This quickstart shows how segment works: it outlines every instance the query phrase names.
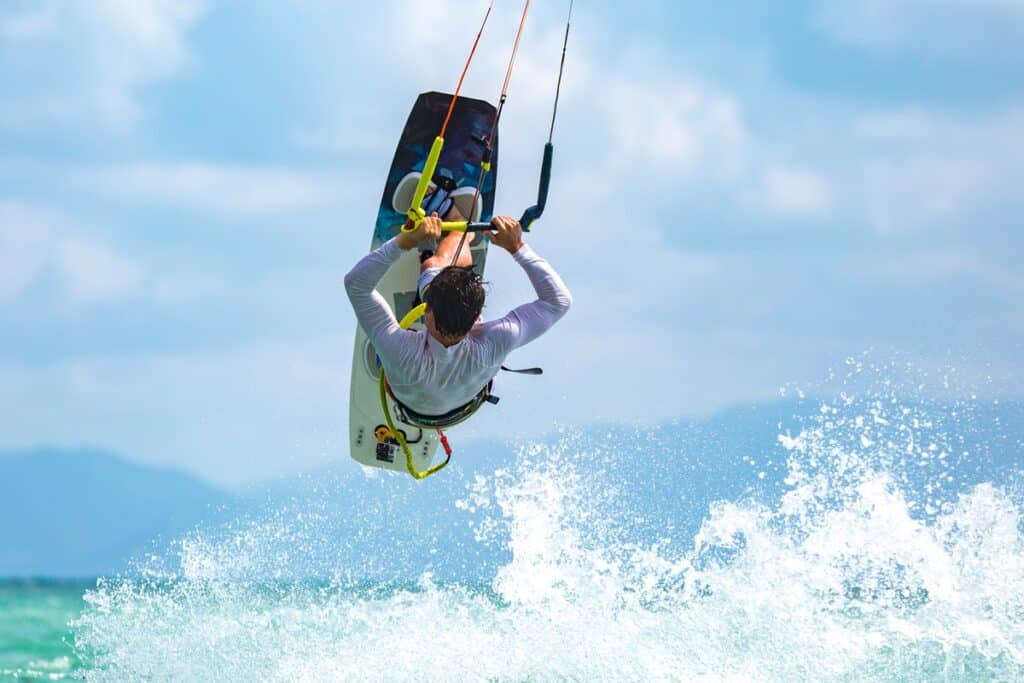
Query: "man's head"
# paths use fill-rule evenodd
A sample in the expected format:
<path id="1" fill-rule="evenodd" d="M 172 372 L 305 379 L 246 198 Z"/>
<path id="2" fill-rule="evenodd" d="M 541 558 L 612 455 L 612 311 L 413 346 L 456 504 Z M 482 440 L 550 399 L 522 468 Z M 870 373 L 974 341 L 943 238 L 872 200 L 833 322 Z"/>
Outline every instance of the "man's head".
<path id="1" fill-rule="evenodd" d="M 481 314 L 485 298 L 484 284 L 481 277 L 472 267 L 448 266 L 440 271 L 433 279 L 423 295 L 427 306 L 428 322 L 432 322 L 433 330 L 443 337 L 456 341 L 466 336 Z"/>

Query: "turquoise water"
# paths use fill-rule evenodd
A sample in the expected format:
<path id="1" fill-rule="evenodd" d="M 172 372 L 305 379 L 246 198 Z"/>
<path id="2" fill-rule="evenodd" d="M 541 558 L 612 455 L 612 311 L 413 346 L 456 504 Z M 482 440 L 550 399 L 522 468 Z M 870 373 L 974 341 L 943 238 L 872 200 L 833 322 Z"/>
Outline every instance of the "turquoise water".
<path id="1" fill-rule="evenodd" d="M 83 594 L 91 584 L 78 582 L 68 583 L 29 581 L 0 582 L 0 678 L 25 681 L 60 680 L 69 676 L 81 667 L 81 662 L 75 653 L 73 636 L 68 622 L 78 617 L 84 605 Z"/>
<path id="2" fill-rule="evenodd" d="M 593 681 L 1007 681 L 1024 680 L 1024 551 L 1020 429 L 992 404 L 975 398 L 951 403 L 900 400 L 888 385 L 864 389 L 851 380 L 850 389 L 772 427 L 769 439 L 738 446 L 714 430 L 565 432 L 550 441 L 522 446 L 515 459 L 418 483 L 369 471 L 354 478 L 323 482 L 286 504 L 188 534 L 163 551 L 135 560 L 124 576 L 104 578 L 81 597 L 81 587 L 8 587 L 3 611 L 2 668 L 30 680 L 73 674 L 94 681 L 173 680 L 193 681 L 392 680 Z"/>

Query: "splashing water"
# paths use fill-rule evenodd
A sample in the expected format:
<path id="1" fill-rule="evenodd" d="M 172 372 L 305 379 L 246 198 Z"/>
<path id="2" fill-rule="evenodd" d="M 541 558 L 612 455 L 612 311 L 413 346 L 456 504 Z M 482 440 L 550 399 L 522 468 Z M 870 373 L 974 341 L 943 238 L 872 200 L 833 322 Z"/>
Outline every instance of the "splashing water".
<path id="1" fill-rule="evenodd" d="M 555 442 L 521 448 L 513 461 L 482 472 L 453 474 L 437 494 L 443 509 L 416 527 L 417 489 L 390 477 L 325 487 L 320 502 L 281 508 L 269 516 L 192 534 L 166 556 L 148 558 L 132 576 L 101 582 L 74 630 L 89 680 L 330 680 L 356 678 L 399 680 L 1018 680 L 1024 677 L 1024 545 L 1019 491 L 1012 484 L 1021 444 L 999 438 L 980 402 L 946 403 L 899 400 L 885 392 L 842 393 L 788 426 L 756 456 L 709 450 L 705 432 L 562 434 Z M 716 486 L 703 469 L 729 472 L 729 491 Z"/>

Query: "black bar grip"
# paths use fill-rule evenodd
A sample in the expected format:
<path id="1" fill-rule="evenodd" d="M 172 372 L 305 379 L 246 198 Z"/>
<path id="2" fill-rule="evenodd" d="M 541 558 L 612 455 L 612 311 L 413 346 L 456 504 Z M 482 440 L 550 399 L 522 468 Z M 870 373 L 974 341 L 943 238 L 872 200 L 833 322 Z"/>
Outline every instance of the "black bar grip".
<path id="1" fill-rule="evenodd" d="M 494 229 L 490 222 L 469 222 L 467 225 L 466 232 L 474 232 L 493 231 Z"/>
<path id="2" fill-rule="evenodd" d="M 531 207 L 527 208 L 520 219 L 520 223 L 524 231 L 529 231 L 532 223 L 536 220 L 540 218 L 543 213 L 546 203 L 550 181 L 553 152 L 553 144 L 549 142 L 545 144 L 537 198 L 537 203 Z"/>

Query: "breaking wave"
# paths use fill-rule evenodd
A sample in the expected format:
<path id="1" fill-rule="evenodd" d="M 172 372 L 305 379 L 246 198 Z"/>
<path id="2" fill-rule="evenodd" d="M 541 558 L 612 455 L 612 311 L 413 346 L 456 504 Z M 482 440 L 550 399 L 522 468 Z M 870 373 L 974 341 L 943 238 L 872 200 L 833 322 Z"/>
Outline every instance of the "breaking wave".
<path id="1" fill-rule="evenodd" d="M 124 577 L 105 579 L 87 597 L 88 607 L 74 629 L 88 680 L 330 680 L 359 678 L 397 680 L 1018 680 L 1024 677 L 1024 544 L 1017 467 L 1022 452 L 992 402 L 906 400 L 878 370 L 872 387 L 846 379 L 830 401 L 787 401 L 758 444 L 741 422 L 642 430 L 571 431 L 448 475 L 441 484 L 370 475 L 325 481 L 267 513 L 244 515 L 224 526 L 198 530 L 164 552 L 143 559 Z M 865 369 L 851 360 L 851 376 Z"/>

